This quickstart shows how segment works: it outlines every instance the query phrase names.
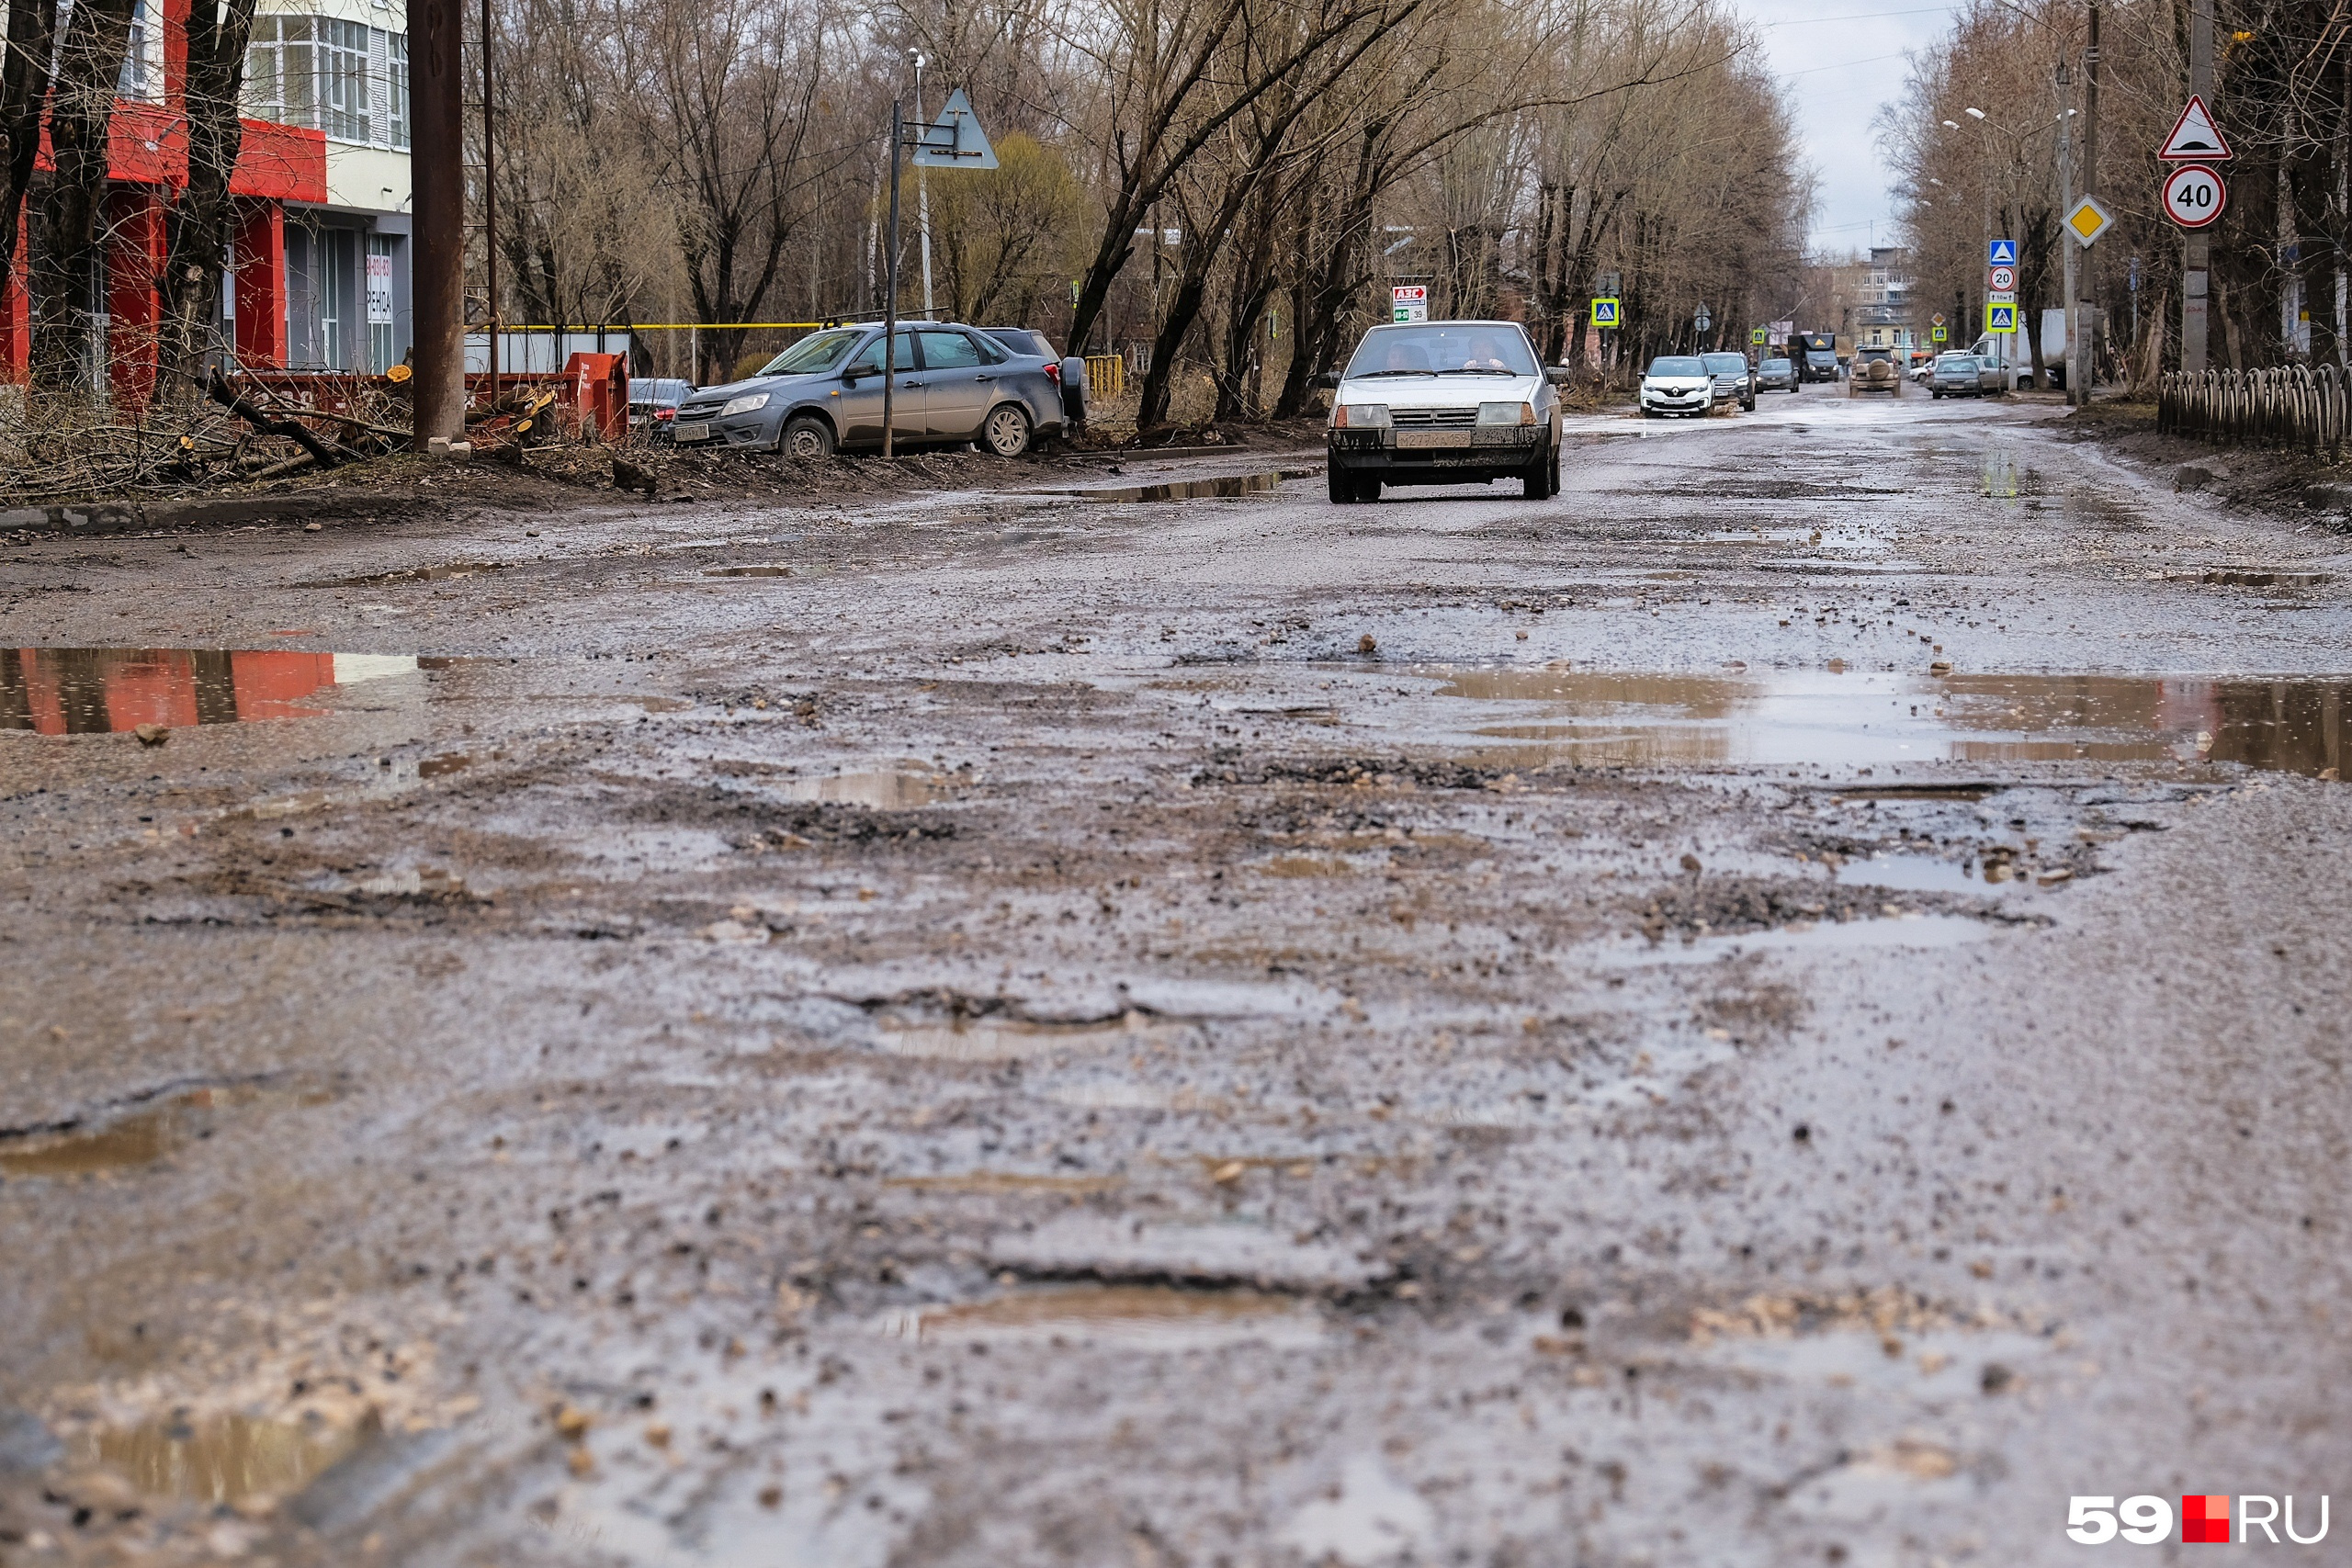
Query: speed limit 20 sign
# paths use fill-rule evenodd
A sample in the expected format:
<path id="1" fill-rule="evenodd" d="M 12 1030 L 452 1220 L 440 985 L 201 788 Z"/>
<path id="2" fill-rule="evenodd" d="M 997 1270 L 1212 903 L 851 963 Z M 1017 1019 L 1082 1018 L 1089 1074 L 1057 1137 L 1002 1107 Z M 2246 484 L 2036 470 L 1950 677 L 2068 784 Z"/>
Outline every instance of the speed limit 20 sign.
<path id="1" fill-rule="evenodd" d="M 2169 220 L 2184 229 L 2199 229 L 2211 225 L 2221 216 L 2227 200 L 2226 187 L 2217 171 L 2200 164 L 2188 164 L 2175 169 L 2163 184 L 2162 205 Z"/>

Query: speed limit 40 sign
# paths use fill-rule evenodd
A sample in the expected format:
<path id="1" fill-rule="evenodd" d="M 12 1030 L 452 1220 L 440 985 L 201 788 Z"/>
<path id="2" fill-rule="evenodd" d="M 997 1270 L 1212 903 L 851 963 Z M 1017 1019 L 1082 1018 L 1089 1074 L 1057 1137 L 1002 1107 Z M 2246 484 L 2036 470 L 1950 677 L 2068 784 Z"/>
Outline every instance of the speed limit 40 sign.
<path id="1" fill-rule="evenodd" d="M 2212 224 L 2222 214 L 2227 200 L 2226 186 L 2218 173 L 2204 164 L 2189 164 L 2175 169 L 2164 183 L 2161 202 L 2167 217 L 2179 227 L 2197 230 Z"/>

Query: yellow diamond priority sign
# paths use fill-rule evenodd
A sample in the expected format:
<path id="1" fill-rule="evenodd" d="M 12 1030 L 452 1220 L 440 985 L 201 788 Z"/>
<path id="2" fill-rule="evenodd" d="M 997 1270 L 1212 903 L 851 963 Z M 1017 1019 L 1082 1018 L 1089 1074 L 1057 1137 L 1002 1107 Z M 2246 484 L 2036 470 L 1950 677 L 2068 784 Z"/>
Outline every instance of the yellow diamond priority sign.
<path id="1" fill-rule="evenodd" d="M 2095 197 L 2085 196 L 2065 217 L 2064 224 L 2085 248 L 2088 248 L 2111 223 L 2110 215 Z"/>

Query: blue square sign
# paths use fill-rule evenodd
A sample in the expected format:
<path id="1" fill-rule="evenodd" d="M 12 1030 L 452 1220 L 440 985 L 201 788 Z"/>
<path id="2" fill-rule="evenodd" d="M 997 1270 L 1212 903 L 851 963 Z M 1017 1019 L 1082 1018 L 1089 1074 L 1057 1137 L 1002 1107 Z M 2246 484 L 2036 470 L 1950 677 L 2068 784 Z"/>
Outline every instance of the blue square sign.
<path id="1" fill-rule="evenodd" d="M 1994 266 L 2015 265 L 2018 258 L 2017 246 L 2013 241 L 2007 239 L 1991 240 L 1988 248 L 1988 265 Z"/>

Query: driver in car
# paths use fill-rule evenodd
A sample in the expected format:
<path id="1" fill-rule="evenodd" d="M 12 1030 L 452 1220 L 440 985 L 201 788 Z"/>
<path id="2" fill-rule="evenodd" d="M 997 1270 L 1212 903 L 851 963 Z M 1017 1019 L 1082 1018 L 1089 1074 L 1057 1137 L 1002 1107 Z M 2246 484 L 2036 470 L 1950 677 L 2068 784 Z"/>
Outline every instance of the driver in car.
<path id="1" fill-rule="evenodd" d="M 1466 370 L 1507 370 L 1510 367 L 1500 355 L 1500 345 L 1492 336 L 1481 335 L 1471 340 L 1468 355 L 1462 367 Z"/>

